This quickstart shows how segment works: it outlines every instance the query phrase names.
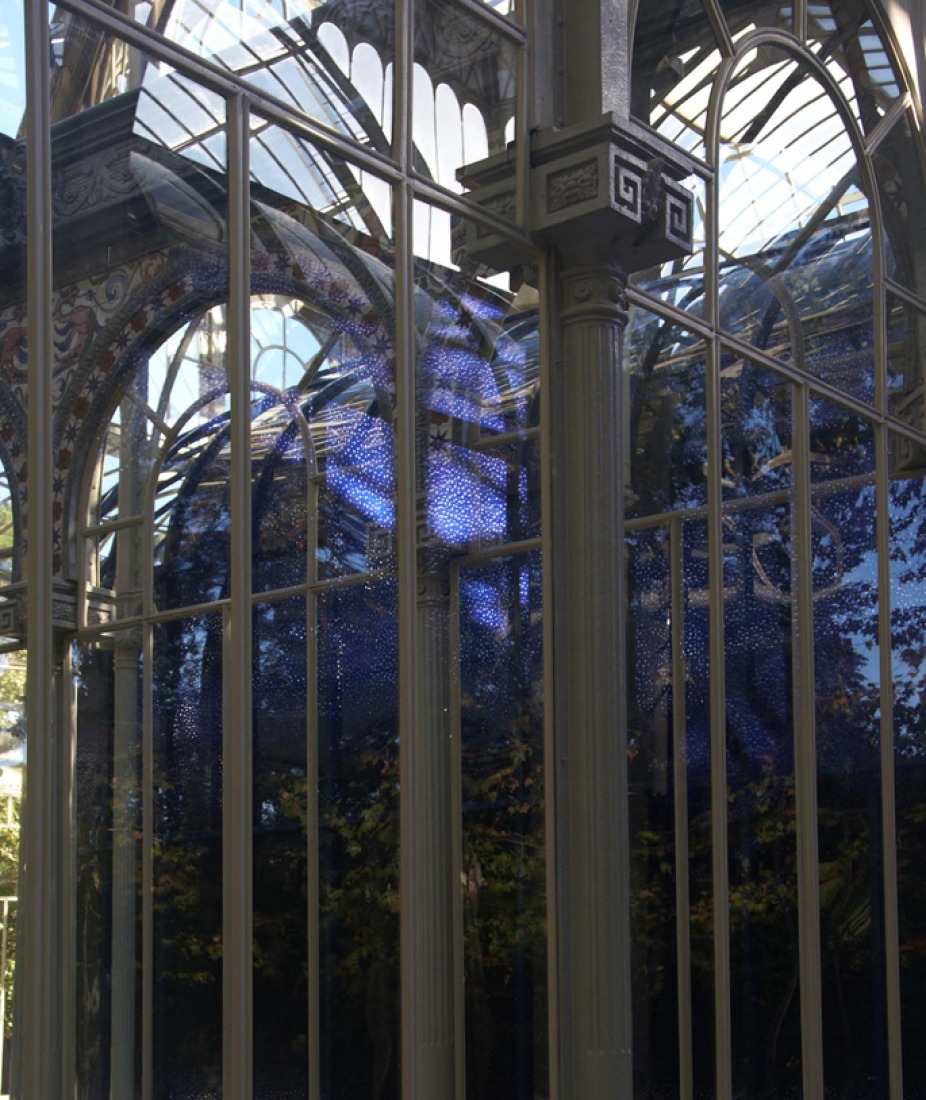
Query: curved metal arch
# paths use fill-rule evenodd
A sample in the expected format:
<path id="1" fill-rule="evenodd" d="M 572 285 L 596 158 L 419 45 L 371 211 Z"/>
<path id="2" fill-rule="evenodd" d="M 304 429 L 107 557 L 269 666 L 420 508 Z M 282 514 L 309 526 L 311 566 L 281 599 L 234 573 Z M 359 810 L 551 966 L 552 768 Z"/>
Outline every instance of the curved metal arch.
<path id="1" fill-rule="evenodd" d="M 852 111 L 825 65 L 794 35 L 767 28 L 753 31 L 738 41 L 734 55 L 723 60 L 718 70 L 709 102 L 705 140 L 707 162 L 715 171 L 713 202 L 709 202 L 707 244 L 709 278 L 707 283 L 710 300 L 710 320 L 716 331 L 720 331 L 718 286 L 719 282 L 718 217 L 719 187 L 715 174 L 719 166 L 720 130 L 724 100 L 735 72 L 748 52 L 764 45 L 776 46 L 819 83 L 831 101 L 850 140 L 861 179 L 862 188 L 869 203 L 869 214 L 873 243 L 873 273 L 876 286 L 882 285 L 884 270 L 884 227 L 874 170 L 867 152 L 865 139 Z M 792 318 L 793 302 L 787 311 L 794 355 L 802 345 L 800 329 L 795 331 Z M 880 377 L 885 365 L 875 360 L 875 394 L 882 394 L 884 384 Z"/>

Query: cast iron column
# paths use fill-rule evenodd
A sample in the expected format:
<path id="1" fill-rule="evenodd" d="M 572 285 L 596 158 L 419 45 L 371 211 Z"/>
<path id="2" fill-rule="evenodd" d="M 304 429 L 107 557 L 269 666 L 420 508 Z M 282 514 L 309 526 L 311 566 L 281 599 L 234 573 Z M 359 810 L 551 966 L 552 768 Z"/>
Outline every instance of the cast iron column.
<path id="1" fill-rule="evenodd" d="M 554 347 L 550 426 L 553 478 L 551 516 L 554 636 L 554 698 L 557 963 L 560 1093 L 562 1100 L 628 1100 L 632 1095 L 632 1047 L 626 693 L 626 609 L 623 514 L 630 448 L 622 344 L 628 313 L 625 292 L 629 274 L 684 256 L 691 248 L 692 195 L 680 182 L 690 171 L 644 129 L 607 112 L 585 123 L 534 133 L 530 187 L 531 229 L 552 246 L 551 262 L 559 272 L 558 323 L 548 335 Z M 466 174 L 477 187 L 475 199 L 499 209 L 515 185 L 502 164 L 487 162 Z M 500 236 L 471 235 L 470 250 L 498 265 L 511 264 Z"/>

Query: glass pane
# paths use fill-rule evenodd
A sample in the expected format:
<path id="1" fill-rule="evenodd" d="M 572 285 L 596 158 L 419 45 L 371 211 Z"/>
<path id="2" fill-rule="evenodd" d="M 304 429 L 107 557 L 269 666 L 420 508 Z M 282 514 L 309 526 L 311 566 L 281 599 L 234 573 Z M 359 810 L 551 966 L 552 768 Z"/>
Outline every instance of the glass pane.
<path id="1" fill-rule="evenodd" d="M 662 5 L 640 4 L 634 31 L 632 83 L 632 113 L 658 131 L 662 136 L 697 156 L 705 157 L 706 113 L 714 78 L 721 61 L 721 56 L 714 33 L 701 0 L 675 0 L 669 9 Z"/>
<path id="2" fill-rule="evenodd" d="M 450 549 L 490 542 L 507 542 L 538 536 L 540 515 L 539 466 L 539 351 L 536 290 L 479 264 L 466 249 L 475 228 L 421 203 L 415 203 L 416 293 L 415 309 L 419 331 L 417 373 L 417 455 L 419 485 L 426 517 L 422 548 L 445 560 Z"/>
<path id="3" fill-rule="evenodd" d="M 922 244 L 926 230 L 926 174 L 923 161 L 922 143 L 912 132 L 909 117 L 905 114 L 880 144 L 873 156 L 874 167 L 881 203 L 886 255 L 886 274 L 920 299 L 926 300 L 926 259 Z"/>
<path id="4" fill-rule="evenodd" d="M 154 602 L 159 609 L 175 608 L 213 601 L 228 596 L 230 549 L 230 427 L 227 392 L 216 390 L 197 404 L 180 425 L 181 429 L 163 451 L 154 498 Z"/>
<path id="5" fill-rule="evenodd" d="M 262 569 L 261 587 L 283 587 L 283 572 L 295 577 L 298 568 L 293 550 L 300 545 L 314 575 L 322 579 L 393 566 L 394 557 L 394 441 L 395 331 L 391 187 L 367 173 L 360 173 L 275 126 L 257 120 L 252 135 L 252 176 L 262 201 L 254 203 L 252 266 L 252 374 L 256 386 L 274 386 L 279 410 L 266 414 L 276 425 L 275 475 L 266 470 L 261 509 L 269 509 L 263 537 L 273 540 L 272 526 L 287 534 L 274 548 L 262 545 L 254 566 Z M 324 189 L 328 176 L 348 181 L 336 202 Z"/>
<path id="6" fill-rule="evenodd" d="M 772 28 L 788 31 L 793 31 L 793 16 L 791 3 L 780 0 L 749 0 L 745 3 L 741 0 L 720 0 L 720 6 L 725 16 L 730 33 L 735 41 L 756 29 Z"/>
<path id="7" fill-rule="evenodd" d="M 694 1096 L 710 1097 L 715 1094 L 716 1066 L 715 1052 L 714 925 L 711 807 L 711 735 L 708 573 L 708 547 L 707 522 L 701 518 L 686 518 L 682 512 L 681 539 L 682 606 L 673 610 L 681 625 L 685 678 L 683 691 L 677 691 L 675 705 L 682 708 L 679 718 L 684 730 L 683 752 L 684 768 L 675 781 L 686 781 L 688 860 L 687 875 L 690 948 L 691 1043 Z M 684 864 L 679 864 L 679 876 L 685 874 Z"/>
<path id="8" fill-rule="evenodd" d="M 392 3 L 358 6 L 351 3 L 308 0 L 171 0 L 159 5 L 142 0 L 133 4 L 135 16 L 194 54 L 216 63 L 258 89 L 377 151 L 389 153 L 392 127 L 392 87 L 395 28 Z"/>
<path id="9" fill-rule="evenodd" d="M 660 267 L 638 272 L 630 277 L 631 285 L 658 298 L 677 309 L 685 310 L 700 318 L 704 316 L 705 270 L 705 234 L 706 184 L 700 177 L 693 175 L 682 181 L 682 185 L 693 193 L 694 199 L 692 210 L 692 250 L 690 255 L 664 264 Z"/>
<path id="10" fill-rule="evenodd" d="M 904 1093 L 913 1100 L 920 1100 L 926 1078 L 926 1050 L 922 1041 L 922 1013 L 926 995 L 926 875 L 926 803 L 923 780 L 923 760 L 926 753 L 926 715 L 922 703 L 926 682 L 926 587 L 923 580 L 926 563 L 926 492 L 920 463 L 913 461 L 905 442 L 895 436 L 891 444 L 892 476 L 890 483 L 891 605 L 891 629 L 893 672 L 893 705 L 900 948 L 900 983 L 903 1048 Z"/>
<path id="11" fill-rule="evenodd" d="M 864 134 L 870 132 L 899 93 L 898 81 L 886 47 L 874 25 L 867 0 L 812 0 L 807 4 L 808 44 L 838 83 Z"/>
<path id="12" fill-rule="evenodd" d="M 846 130 L 825 90 L 784 53 L 765 47 L 760 54 L 754 51 L 732 81 L 725 99 L 721 126 L 719 202 L 724 215 L 720 228 L 720 313 L 723 327 L 767 352 L 794 362 L 862 400 L 874 400 L 872 312 L 873 255 L 868 200 L 858 187 L 855 155 Z"/>
<path id="13" fill-rule="evenodd" d="M 210 614 L 167 623 L 154 627 L 152 670 L 153 722 L 152 733 L 153 771 L 147 790 L 153 805 L 152 868 L 153 944 L 153 1050 L 154 1095 L 176 1100 L 192 1096 L 209 1100 L 219 1100 L 222 1094 L 222 706 L 222 615 Z"/>
<path id="14" fill-rule="evenodd" d="M 626 514 L 631 517 L 654 515 L 671 510 L 695 509 L 706 506 L 706 445 L 705 350 L 703 341 L 680 328 L 676 323 L 633 306 L 625 338 L 625 358 L 628 387 L 626 405 L 629 422 L 630 480 Z"/>
<path id="15" fill-rule="evenodd" d="M 873 430 L 869 424 L 827 402 L 814 401 L 811 412 L 811 440 L 814 634 L 823 1002 L 823 1057 L 828 1090 L 836 1099 L 887 1095 L 886 1015 L 881 814 L 879 665 L 876 524 Z"/>
<path id="16" fill-rule="evenodd" d="M 673 660 L 681 648 L 682 609 L 672 607 L 672 538 L 677 537 L 681 527 L 660 526 L 629 532 L 627 539 L 630 624 L 628 638 L 628 770 L 631 848 L 631 914 L 635 1095 L 677 1099 L 680 1094 L 681 1051 L 678 1010 L 681 984 L 690 982 L 690 970 L 683 975 L 679 971 L 679 937 L 689 940 L 688 913 L 679 913 L 679 887 L 687 884 L 687 859 L 678 850 L 676 829 L 688 826 L 678 813 L 686 786 L 681 741 L 684 734 L 684 700 L 676 694 Z M 680 762 L 682 775 L 675 775 Z"/>
<path id="17" fill-rule="evenodd" d="M 887 333 L 889 410 L 910 426 L 919 430 L 926 428 L 926 393 L 923 386 L 926 369 L 926 312 L 898 297 L 888 294 L 886 298 L 887 306 Z"/>
<path id="18" fill-rule="evenodd" d="M 25 104 L 25 54 L 23 5 L 7 4 L 0 8 L 0 273 L 0 376 L 4 410 L 26 406 L 28 354 L 26 287 L 26 189 L 25 177 L 26 141 L 23 128 Z M 12 425 L 6 410 L 0 416 L 1 461 L 0 466 L 0 588 L 20 577 L 14 575 L 16 548 L 13 524 L 19 513 L 19 482 L 25 472 L 26 446 L 22 422 Z"/>
<path id="19" fill-rule="evenodd" d="M 3 1037 L 0 1046 L 0 1091 L 10 1094 L 14 1042 L 16 958 L 18 899 L 20 888 L 20 826 L 22 815 L 26 752 L 25 721 L 26 656 L 24 651 L 0 654 L 0 1019 L 3 1029 Z"/>
<path id="20" fill-rule="evenodd" d="M 414 139 L 417 169 L 447 187 L 459 191 L 458 170 L 506 149 L 509 142 L 514 140 L 519 48 L 498 34 L 490 24 L 450 0 L 415 0 L 416 42 L 413 81 Z"/>
<path id="21" fill-rule="evenodd" d="M 464 569 L 460 575 L 460 670 L 462 806 L 462 884 L 466 1051 L 466 1096 L 472 1100 L 499 1100 L 510 1097 L 544 1097 L 549 1095 L 548 1063 L 545 870 L 546 866 L 542 638 L 542 574 L 538 554 L 495 560 L 486 566 Z"/>
<path id="22" fill-rule="evenodd" d="M 252 588 L 257 593 L 304 584 L 310 580 L 310 562 L 313 555 L 309 545 L 310 531 L 314 530 L 309 518 L 316 504 L 310 494 L 312 485 L 307 426 L 297 403 L 282 393 L 264 392 L 252 399 L 252 528 L 254 536 L 252 564 Z"/>
<path id="23" fill-rule="evenodd" d="M 328 1100 L 356 1100 L 357 1096 L 396 1100 L 399 1088 L 398 847 L 397 608 L 395 582 L 388 581 L 328 590 L 317 601 L 318 814 L 319 830 L 320 1003 L 321 1094 Z"/>
<path id="24" fill-rule="evenodd" d="M 73 685 L 75 704 L 74 806 L 76 849 L 76 1001 L 75 1006 L 76 1092 L 93 1100 L 117 1095 L 138 1096 L 141 1077 L 142 989 L 142 759 L 142 650 L 139 632 L 122 632 L 73 647 Z"/>
<path id="25" fill-rule="evenodd" d="M 254 1032 L 254 1095 L 257 1100 L 281 1100 L 308 1094 L 309 1007 L 308 898 L 315 895 L 307 880 L 309 794 L 307 784 L 307 627 L 305 598 L 258 605 L 254 611 L 253 660 L 253 764 Z"/>
<path id="26" fill-rule="evenodd" d="M 202 485 L 203 470 L 187 461 L 197 446 L 212 478 L 221 479 L 222 459 L 202 446 L 200 427 L 219 411 L 210 391 L 224 388 L 225 325 L 223 307 L 208 308 L 226 295 L 224 103 L 221 98 L 70 14 L 55 12 L 52 34 L 61 44 L 52 67 L 52 153 L 56 175 L 54 213 L 54 371 L 60 404 L 66 411 L 53 488 L 61 512 L 72 458 L 91 445 L 97 447 L 86 520 L 91 527 L 122 526 L 115 538 L 93 537 L 85 555 L 91 597 L 111 615 L 134 615 L 141 609 L 141 525 L 125 530 L 126 521 L 141 517 L 159 452 L 164 460 L 158 489 L 156 546 L 161 564 L 175 554 L 189 561 L 196 530 L 206 524 L 217 490 Z M 159 593 L 166 607 L 208 598 L 209 584 L 188 577 L 185 591 Z M 191 536 L 181 548 L 176 543 L 183 527 Z M 199 548 L 199 571 L 212 571 Z M 198 410 L 184 425 L 179 420 L 195 404 Z"/>
<path id="27" fill-rule="evenodd" d="M 482 0 L 489 8 L 498 13 L 510 17 L 515 17 L 515 0 Z"/>
<path id="28" fill-rule="evenodd" d="M 722 442 L 724 458 L 724 624 L 730 904 L 733 1092 L 747 1096 L 784 1096 L 800 1094 L 801 1041 L 798 984 L 797 901 L 792 666 L 792 641 L 797 627 L 792 615 L 792 554 L 791 387 L 787 382 L 750 362 L 726 354 L 722 362 Z"/>

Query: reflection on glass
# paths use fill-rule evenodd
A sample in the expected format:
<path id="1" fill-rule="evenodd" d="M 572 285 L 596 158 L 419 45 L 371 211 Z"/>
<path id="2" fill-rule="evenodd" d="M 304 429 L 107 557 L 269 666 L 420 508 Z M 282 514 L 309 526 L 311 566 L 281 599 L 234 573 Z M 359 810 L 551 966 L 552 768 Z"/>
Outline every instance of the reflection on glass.
<path id="1" fill-rule="evenodd" d="M 781 0 L 750 0 L 744 4 L 741 0 L 720 0 L 720 6 L 726 19 L 729 31 L 735 40 L 757 29 L 772 28 L 788 31 L 793 30 L 793 21 L 792 4 Z"/>
<path id="2" fill-rule="evenodd" d="M 926 376 L 926 312 L 901 298 L 887 294 L 887 320 L 888 386 L 889 410 L 913 428 L 921 430 L 926 426 L 926 392 L 923 387 Z"/>
<path id="3" fill-rule="evenodd" d="M 501 37 L 492 26 L 461 6 L 437 0 L 415 0 L 416 42 L 413 88 L 413 139 L 418 160 L 417 168 L 447 187 L 458 190 L 457 169 L 504 150 L 515 134 L 514 120 L 517 98 L 518 47 Z"/>
<path id="4" fill-rule="evenodd" d="M 873 156 L 874 167 L 881 203 L 886 253 L 886 274 L 911 293 L 926 301 L 926 260 L 922 244 L 926 230 L 926 178 L 919 148 L 908 116 L 904 115 L 880 144 Z"/>
<path id="5" fill-rule="evenodd" d="M 213 613 L 154 626 L 152 674 L 153 718 L 153 770 L 147 792 L 153 803 L 152 863 L 153 985 L 153 1051 L 154 1094 L 172 1099 L 193 1095 L 204 1100 L 219 1100 L 222 1094 L 222 645 L 222 615 Z"/>
<path id="6" fill-rule="evenodd" d="M 209 479 L 221 478 L 221 461 L 206 428 L 225 409 L 225 309 L 209 306 L 226 295 L 224 104 L 220 98 L 71 15 L 58 13 L 53 31 L 64 43 L 52 67 L 52 149 L 55 192 L 53 333 L 56 389 L 69 414 L 56 464 L 62 475 L 95 423 L 109 419 L 104 432 L 96 434 L 97 459 L 91 475 L 84 570 L 91 620 L 136 615 L 141 611 L 145 501 L 156 462 L 161 459 L 155 506 L 155 554 L 162 573 L 180 534 L 213 539 L 208 528 L 216 517 L 216 489 Z M 198 602 L 214 592 L 186 561 L 175 592 L 159 591 L 164 606 Z M 63 509 L 64 475 L 53 482 L 56 509 Z"/>
<path id="7" fill-rule="evenodd" d="M 277 1100 L 308 1093 L 309 1001 L 307 834 L 308 812 L 314 812 L 314 791 L 311 803 L 307 786 L 307 631 L 305 599 L 300 598 L 258 605 L 254 612 L 253 661 L 253 765 L 254 1029 L 254 1095 L 261 1100 Z"/>
<path id="8" fill-rule="evenodd" d="M 820 909 L 823 988 L 823 1059 L 828 1091 L 837 1099 L 887 1095 L 886 1014 L 881 813 L 879 664 L 873 431 L 870 425 L 826 402 L 814 401 L 811 413 L 811 438 L 814 640 L 820 879 Z"/>
<path id="9" fill-rule="evenodd" d="M 258 592 L 299 585 L 311 580 L 310 565 L 315 550 L 309 546 L 311 525 L 309 517 L 316 505 L 310 494 L 313 465 L 307 427 L 297 402 L 282 392 L 258 390 L 252 401 L 251 442 L 252 464 L 252 590 Z"/>
<path id="10" fill-rule="evenodd" d="M 185 428 L 203 413 L 211 414 L 205 423 L 179 433 L 165 449 L 159 469 L 154 501 L 154 603 L 161 609 L 196 605 L 228 596 L 230 549 L 230 452 L 228 398 L 225 392 L 219 390 L 210 392 L 205 405 L 201 401 L 181 424 Z"/>
<path id="11" fill-rule="evenodd" d="M 260 244 L 252 253 L 252 373 L 256 384 L 276 386 L 291 409 L 291 424 L 279 437 L 278 467 L 272 483 L 266 476 L 267 501 L 284 527 L 293 522 L 295 538 L 311 537 L 320 579 L 391 566 L 394 556 L 395 513 L 393 460 L 395 425 L 393 414 L 395 338 L 391 191 L 367 173 L 355 178 L 342 163 L 336 178 L 346 180 L 345 191 L 322 191 L 335 176 L 330 158 L 279 128 L 258 122 L 252 136 L 252 176 L 262 201 L 254 204 L 253 231 Z M 303 205 L 310 202 L 337 212 L 325 215 Z M 315 179 L 319 195 L 307 194 L 306 182 Z M 291 483 L 283 476 L 284 467 L 295 475 Z M 310 479 L 303 495 L 298 478 Z"/>
<path id="12" fill-rule="evenodd" d="M 515 15 L 515 0 L 482 0 L 489 8 L 503 15 L 511 17 Z"/>
<path id="13" fill-rule="evenodd" d="M 135 18 L 148 23 L 182 47 L 225 68 L 254 87 L 379 152 L 390 152 L 394 39 L 394 15 L 391 3 L 379 3 L 363 9 L 347 0 L 227 0 L 169 0 L 161 5 L 142 1 L 134 4 Z"/>
<path id="14" fill-rule="evenodd" d="M 903 1054 L 904 1092 L 914 1100 L 919 1100 L 926 1075 L 926 1050 L 922 1041 L 921 1016 L 926 991 L 926 879 L 922 873 L 926 862 L 926 799 L 924 795 L 924 762 L 926 758 L 926 713 L 922 704 L 926 685 L 926 586 L 923 581 L 926 574 L 926 495 L 921 464 L 898 437 L 891 444 L 892 473 L 889 498 L 891 560 L 891 632 L 893 675 L 893 706 L 900 949 L 900 983 Z"/>
<path id="15" fill-rule="evenodd" d="M 462 869 L 466 1051 L 466 1096 L 471 1100 L 549 1096 L 547 1017 L 544 791 L 541 582 L 539 552 L 460 571 L 460 674 L 463 858 Z"/>
<path id="16" fill-rule="evenodd" d="M 859 189 L 856 158 L 847 130 L 823 87 L 787 55 L 773 48 L 751 52 L 729 85 L 721 121 L 719 202 L 724 214 L 719 233 L 721 326 L 765 351 L 801 365 L 814 374 L 862 399 L 874 400 L 872 310 L 873 257 L 868 199 Z"/>
<path id="17" fill-rule="evenodd" d="M 732 1019 L 733 1083 L 734 1093 L 751 1096 L 789 1096 L 800 1092 L 801 1047 L 798 985 L 797 900 L 792 669 L 793 608 L 791 578 L 792 550 L 791 392 L 789 384 L 751 363 L 727 355 L 721 365 L 722 442 L 724 457 L 724 623 Z"/>
<path id="18" fill-rule="evenodd" d="M 399 982 L 398 977 L 398 837 L 397 610 L 395 582 L 386 581 L 329 590 L 318 598 L 317 633 L 318 763 L 321 1093 L 328 1100 L 394 1100 L 398 1095 Z"/>
<path id="19" fill-rule="evenodd" d="M 22 815 L 26 754 L 25 721 L 26 657 L 25 651 L 9 651 L 0 655 L 0 1022 L 3 1030 L 0 1045 L 0 1091 L 10 1094 L 13 1058 L 18 901 L 20 882 L 20 826 Z"/>
<path id="20" fill-rule="evenodd" d="M 676 323 L 633 306 L 625 337 L 624 353 L 628 380 L 627 415 L 629 421 L 630 475 L 627 512 L 629 516 L 652 515 L 675 509 L 690 509 L 706 506 L 706 455 L 705 354 L 703 341 L 682 330 Z"/>
<path id="21" fill-rule="evenodd" d="M 672 669 L 683 611 L 672 608 L 672 537 L 679 537 L 678 525 L 631 530 L 627 537 L 630 627 L 628 653 L 628 771 L 631 847 L 631 920 L 635 1096 L 679 1097 L 681 1051 L 678 1020 L 679 978 L 678 877 L 687 875 L 687 867 L 676 846 L 676 728 L 684 728 L 684 690 L 677 694 Z M 688 940 L 687 914 L 683 914 L 681 934 Z"/>
<path id="22" fill-rule="evenodd" d="M 479 265 L 466 253 L 465 241 L 474 228 L 462 222 L 447 225 L 449 240 L 433 236 L 435 211 L 418 202 L 415 206 L 416 237 L 425 257 L 417 262 L 415 312 L 419 336 L 416 378 L 418 479 L 426 521 L 422 550 L 445 560 L 450 549 L 488 542 L 516 541 L 539 535 L 539 346 L 537 336 L 537 291 L 525 284 L 513 292 L 508 278 Z"/>
<path id="23" fill-rule="evenodd" d="M 899 93 L 898 82 L 880 34 L 872 21 L 870 7 L 866 0 L 811 0 L 807 6 L 808 35 L 811 47 L 836 81 L 864 133 L 869 133 Z"/>
<path id="24" fill-rule="evenodd" d="M 692 1076 L 695 1096 L 714 1096 L 716 1073 L 715 1045 L 714 946 L 714 920 L 711 807 L 711 729 L 708 582 L 708 533 L 705 519 L 687 519 L 673 537 L 681 539 L 681 577 L 683 594 L 680 607 L 672 609 L 680 626 L 685 688 L 673 694 L 673 706 L 683 708 L 683 753 L 687 791 L 688 888 L 690 952 Z M 682 781 L 681 773 L 675 777 L 677 783 Z M 686 873 L 680 865 L 678 875 Z"/>
<path id="25" fill-rule="evenodd" d="M 72 676 L 76 702 L 74 781 L 74 803 L 76 847 L 76 942 L 80 945 L 76 969 L 75 1033 L 76 1041 L 76 1087 L 79 1094 L 95 1100 L 114 1095 L 137 1096 L 141 1078 L 140 1040 L 142 1028 L 141 989 L 142 879 L 142 806 L 141 643 L 137 634 L 125 631 L 74 647 Z"/>
<path id="26" fill-rule="evenodd" d="M 5 4 L 0 9 L 0 289 L 3 295 L 0 310 L 0 388 L 6 409 L 17 403 L 25 406 L 28 359 L 26 284 L 26 192 L 25 177 L 26 139 L 21 136 L 25 104 L 25 74 L 23 9 L 21 5 Z M 16 549 L 14 521 L 20 502 L 12 497 L 18 490 L 16 473 L 25 460 L 26 440 L 11 438 L 6 432 L 3 461 L 0 465 L 0 587 L 20 578 L 14 576 Z M 11 468 L 3 468 L 8 460 Z"/>
<path id="27" fill-rule="evenodd" d="M 662 136 L 697 156 L 705 157 L 706 114 L 714 77 L 722 59 L 715 35 L 701 0 L 683 0 L 674 5 L 671 18 L 666 18 L 666 11 L 653 5 L 640 5 L 635 26 L 632 68 L 632 113 L 658 131 Z"/>
<path id="28" fill-rule="evenodd" d="M 682 181 L 682 185 L 694 194 L 692 210 L 692 249 L 689 255 L 667 263 L 658 268 L 641 271 L 631 276 L 630 285 L 655 296 L 677 309 L 682 309 L 702 318 L 704 313 L 705 269 L 705 230 L 706 184 L 698 175 L 691 175 Z"/>

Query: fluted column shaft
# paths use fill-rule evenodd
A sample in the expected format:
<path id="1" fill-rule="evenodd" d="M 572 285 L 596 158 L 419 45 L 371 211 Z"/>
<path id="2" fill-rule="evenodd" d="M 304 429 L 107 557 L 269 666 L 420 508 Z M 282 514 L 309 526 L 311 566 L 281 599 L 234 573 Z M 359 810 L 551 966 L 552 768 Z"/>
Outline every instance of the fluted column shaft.
<path id="1" fill-rule="evenodd" d="M 621 360 L 622 336 L 626 318 L 623 274 L 610 263 L 568 266 L 563 276 L 562 363 L 555 396 L 558 407 L 554 425 L 554 461 L 558 510 L 564 519 L 555 536 L 556 561 L 555 650 L 559 784 L 560 919 L 564 1100 L 628 1100 L 632 1095 L 628 817 L 625 679 L 625 584 L 623 564 L 623 495 L 624 401 Z"/>

